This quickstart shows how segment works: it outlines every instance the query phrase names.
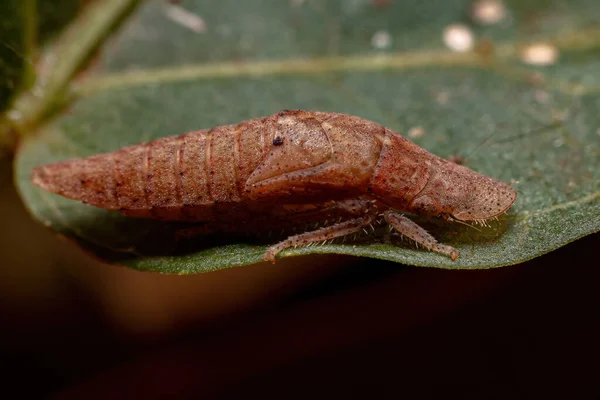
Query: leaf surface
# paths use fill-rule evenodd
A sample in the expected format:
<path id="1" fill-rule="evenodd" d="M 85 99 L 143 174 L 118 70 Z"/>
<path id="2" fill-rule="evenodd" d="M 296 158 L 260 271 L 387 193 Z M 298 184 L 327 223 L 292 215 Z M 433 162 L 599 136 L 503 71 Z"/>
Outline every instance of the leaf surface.
<path id="1" fill-rule="evenodd" d="M 94 69 L 68 87 L 77 98 L 64 114 L 50 122 L 23 143 L 17 157 L 17 182 L 26 204 L 36 218 L 100 257 L 138 269 L 172 273 L 195 273 L 260 262 L 267 245 L 243 239 L 222 242 L 210 239 L 201 247 L 184 255 L 150 255 L 156 244 L 165 241 L 176 227 L 161 222 L 131 219 L 44 192 L 31 184 L 28 176 L 35 165 L 101 153 L 156 138 L 267 115 L 283 109 L 304 109 L 347 113 L 380 122 L 441 157 L 462 156 L 467 167 L 498 179 L 514 182 L 520 197 L 507 216 L 488 228 L 425 222 L 436 237 L 462 251 L 456 263 L 442 256 L 414 248 L 410 243 L 388 243 L 364 237 L 354 244 L 337 243 L 285 251 L 282 257 L 314 253 L 336 253 L 385 259 L 413 265 L 447 268 L 487 268 L 518 263 L 548 252 L 600 229 L 600 54 L 599 3 L 584 0 L 558 1 L 505 1 L 507 17 L 494 26 L 479 26 L 471 17 L 469 0 L 412 1 L 302 1 L 260 0 L 182 1 L 178 7 L 159 0 L 142 3 L 103 48 Z M 452 23 L 466 23 L 481 41 L 475 52 L 451 53 L 441 40 L 444 29 Z M 519 58 L 520 50 L 531 41 L 550 44 L 560 51 L 560 59 L 548 67 L 526 66 Z"/>

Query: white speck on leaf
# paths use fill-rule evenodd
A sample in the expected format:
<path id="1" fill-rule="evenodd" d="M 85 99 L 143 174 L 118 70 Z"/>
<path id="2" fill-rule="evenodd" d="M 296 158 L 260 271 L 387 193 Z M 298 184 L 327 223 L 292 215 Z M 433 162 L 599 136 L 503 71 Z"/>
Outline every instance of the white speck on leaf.
<path id="1" fill-rule="evenodd" d="M 491 25 L 501 22 L 506 16 L 506 9 L 502 0 L 476 0 L 472 6 L 472 17 L 475 22 L 484 25 Z"/>
<path id="2" fill-rule="evenodd" d="M 392 38 L 389 32 L 381 30 L 375 33 L 372 38 L 371 41 L 372 46 L 377 49 L 386 49 L 390 47 L 392 43 Z"/>
<path id="3" fill-rule="evenodd" d="M 176 5 L 168 5 L 165 12 L 168 18 L 180 25 L 185 27 L 197 33 L 202 33 L 206 31 L 206 24 L 204 20 L 198 15 L 187 10 L 180 6 Z"/>
<path id="4" fill-rule="evenodd" d="M 423 136 L 425 132 L 423 128 L 423 127 L 418 126 L 420 127 L 414 127 L 409 130 L 407 134 L 410 138 L 419 138 Z"/>
<path id="5" fill-rule="evenodd" d="M 523 63 L 531 65 L 546 66 L 554 64 L 557 60 L 559 56 L 559 50 L 554 45 L 546 43 L 535 43 L 537 44 L 532 44 L 522 49 L 520 56 Z"/>
<path id="6" fill-rule="evenodd" d="M 444 29 L 443 36 L 443 40 L 446 46 L 451 50 L 455 52 L 467 52 L 472 50 L 474 46 L 475 38 L 473 33 L 470 28 L 465 25 L 461 24 L 453 24 L 448 26 Z"/>

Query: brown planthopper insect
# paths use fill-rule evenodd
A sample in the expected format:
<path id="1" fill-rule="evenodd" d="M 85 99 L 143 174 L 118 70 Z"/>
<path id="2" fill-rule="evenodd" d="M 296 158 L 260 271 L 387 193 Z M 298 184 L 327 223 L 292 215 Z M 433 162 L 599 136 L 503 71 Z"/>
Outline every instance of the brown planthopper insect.
<path id="1" fill-rule="evenodd" d="M 32 182 L 45 190 L 98 207 L 120 211 L 123 215 L 174 221 L 193 221 L 204 234 L 220 231 L 233 232 L 287 228 L 314 222 L 321 224 L 322 228 L 292 236 L 270 247 L 263 256 L 265 260 L 274 262 L 276 255 L 284 249 L 332 239 L 360 231 L 381 215 L 398 232 L 428 249 L 458 259 L 459 251 L 450 246 L 439 243 L 425 230 L 399 212 L 441 217 L 450 221 L 473 221 L 481 223 L 507 211 L 516 200 L 516 193 L 509 185 L 433 155 L 385 127 L 359 117 L 335 113 L 285 110 L 270 116 L 166 138 L 125 148 L 115 152 L 40 166 L 32 171 Z M 332 219 L 340 222 L 327 224 Z"/>

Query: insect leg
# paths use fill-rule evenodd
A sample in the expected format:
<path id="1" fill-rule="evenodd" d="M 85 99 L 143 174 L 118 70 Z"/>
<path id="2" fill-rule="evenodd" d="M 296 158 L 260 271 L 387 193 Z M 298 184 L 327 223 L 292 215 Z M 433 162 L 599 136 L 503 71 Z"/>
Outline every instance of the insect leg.
<path id="1" fill-rule="evenodd" d="M 285 240 L 277 244 L 270 247 L 265 253 L 263 257 L 265 261 L 275 262 L 275 256 L 280 252 L 290 247 L 299 246 L 303 246 L 311 243 L 324 241 L 347 235 L 353 233 L 358 232 L 365 227 L 370 225 L 375 218 L 377 214 L 371 213 L 358 218 L 352 219 L 313 231 L 291 236 Z"/>
<path id="2" fill-rule="evenodd" d="M 438 243 L 436 239 L 424 229 L 406 217 L 395 212 L 389 210 L 384 213 L 385 220 L 396 230 L 403 235 L 413 240 L 418 244 L 432 251 L 447 255 L 454 261 L 459 257 L 460 253 L 458 250 L 450 246 Z"/>

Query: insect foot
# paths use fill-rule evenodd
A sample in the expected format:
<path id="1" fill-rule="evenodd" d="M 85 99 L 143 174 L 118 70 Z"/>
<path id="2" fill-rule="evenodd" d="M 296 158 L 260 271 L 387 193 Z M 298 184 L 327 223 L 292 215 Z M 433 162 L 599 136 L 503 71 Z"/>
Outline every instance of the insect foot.
<path id="1" fill-rule="evenodd" d="M 436 239 L 421 227 L 411 220 L 404 216 L 390 210 L 389 210 L 384 213 L 385 220 L 396 230 L 403 235 L 415 241 L 415 242 L 432 251 L 449 256 L 454 261 L 459 257 L 460 253 L 458 250 L 450 246 L 438 243 Z"/>

